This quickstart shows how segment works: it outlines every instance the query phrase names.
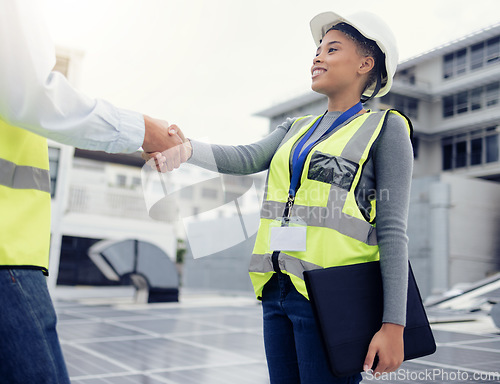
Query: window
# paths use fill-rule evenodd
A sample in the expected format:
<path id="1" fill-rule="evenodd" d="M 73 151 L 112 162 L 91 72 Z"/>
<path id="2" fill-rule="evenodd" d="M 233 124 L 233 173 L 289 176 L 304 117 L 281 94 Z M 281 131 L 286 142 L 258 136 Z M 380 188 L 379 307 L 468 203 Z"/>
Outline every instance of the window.
<path id="1" fill-rule="evenodd" d="M 415 85 L 416 81 L 415 69 L 416 68 L 413 67 L 399 71 L 398 72 L 396 76 L 398 80 L 408 84 Z"/>
<path id="2" fill-rule="evenodd" d="M 51 197 L 53 198 L 55 197 L 57 178 L 59 165 L 60 153 L 60 148 L 48 147 L 49 165 L 50 180 L 51 188 Z"/>
<path id="3" fill-rule="evenodd" d="M 442 170 L 449 170 L 480 165 L 486 163 L 499 162 L 499 145 L 497 127 L 490 127 L 485 129 L 480 129 L 465 133 L 453 136 L 449 136 L 442 139 Z"/>
<path id="4" fill-rule="evenodd" d="M 489 107 L 493 106 L 498 104 L 499 94 L 499 84 L 497 81 L 496 83 L 490 84 L 486 86 L 486 106 Z"/>
<path id="5" fill-rule="evenodd" d="M 496 82 L 482 87 L 480 87 L 467 91 L 463 91 L 454 95 L 446 96 L 442 98 L 442 109 L 443 117 L 445 118 L 460 114 L 478 110 L 486 106 L 487 108 L 496 106 L 499 104 L 500 92 L 500 82 Z"/>
<path id="6" fill-rule="evenodd" d="M 448 96 L 443 98 L 443 117 L 449 117 L 454 115 L 454 97 L 452 96 Z"/>
<path id="7" fill-rule="evenodd" d="M 454 54 L 449 54 L 444 56 L 443 69 L 443 79 L 447 79 L 452 77 L 454 73 Z"/>
<path id="8" fill-rule="evenodd" d="M 486 44 L 487 48 L 486 59 L 487 64 L 491 64 L 499 61 L 500 51 L 500 36 L 496 37 L 488 40 Z"/>
<path id="9" fill-rule="evenodd" d="M 496 132 L 496 127 L 487 128 L 487 136 L 485 137 L 486 145 L 486 163 L 497 162 L 499 158 L 499 154 L 498 135 Z M 496 133 L 490 133 L 494 131 Z"/>
<path id="10" fill-rule="evenodd" d="M 484 42 L 471 46 L 471 56 L 470 69 L 473 70 L 483 67 L 484 59 Z"/>
<path id="11" fill-rule="evenodd" d="M 125 175 L 119 174 L 116 177 L 116 185 L 119 187 L 125 187 L 127 179 Z"/>
<path id="12" fill-rule="evenodd" d="M 482 138 L 476 138 L 471 140 L 471 150 L 470 161 L 470 165 L 477 165 L 482 163 Z"/>
<path id="13" fill-rule="evenodd" d="M 471 92 L 471 111 L 476 110 L 481 108 L 482 106 L 482 102 L 483 88 L 481 87 L 479 88 L 473 89 Z"/>
<path id="14" fill-rule="evenodd" d="M 400 96 L 398 96 L 394 98 L 394 100 L 393 104 L 394 108 L 400 111 L 403 111 L 405 107 L 405 98 Z"/>
<path id="15" fill-rule="evenodd" d="M 465 135 L 461 135 L 456 137 L 455 148 L 455 168 L 461 168 L 466 166 L 467 164 L 467 143 Z"/>
<path id="16" fill-rule="evenodd" d="M 417 118 L 418 116 L 418 102 L 416 99 L 410 98 L 409 97 L 407 104 L 407 108 L 405 108 L 407 111 L 407 115 L 411 118 Z"/>
<path id="17" fill-rule="evenodd" d="M 467 65 L 467 49 L 463 49 L 459 50 L 450 54 L 445 55 L 443 59 L 443 78 L 447 79 L 466 73 Z"/>
<path id="18" fill-rule="evenodd" d="M 388 93 L 390 94 L 385 95 L 381 100 L 384 105 L 391 107 L 400 111 L 409 117 L 413 119 L 418 119 L 418 101 L 417 99 L 405 96 L 394 94 Z"/>
<path id="19" fill-rule="evenodd" d="M 466 71 L 466 62 L 467 54 L 466 56 L 467 51 L 466 49 L 462 49 L 462 50 L 456 52 L 456 59 L 455 57 L 456 62 L 455 67 L 456 71 L 456 75 L 460 75 L 465 73 Z"/>
<path id="20" fill-rule="evenodd" d="M 452 137 L 443 139 L 442 146 L 442 166 L 443 170 L 449 170 L 453 168 L 453 150 Z"/>
<path id="21" fill-rule="evenodd" d="M 457 95 L 457 113 L 459 114 L 464 113 L 468 111 L 468 91 L 465 91 L 458 94 Z"/>

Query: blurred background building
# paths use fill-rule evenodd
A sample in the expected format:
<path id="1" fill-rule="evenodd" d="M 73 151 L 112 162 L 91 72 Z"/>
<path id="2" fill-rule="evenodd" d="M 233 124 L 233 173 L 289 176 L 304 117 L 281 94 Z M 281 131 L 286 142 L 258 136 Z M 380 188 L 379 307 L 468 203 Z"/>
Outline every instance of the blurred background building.
<path id="1" fill-rule="evenodd" d="M 371 110 L 396 108 L 411 118 L 415 129 L 414 142 L 415 160 L 408 233 L 410 258 L 424 297 L 441 293 L 457 284 L 477 281 L 500 270 L 500 175 L 499 148 L 500 114 L 500 25 L 494 25 L 400 63 L 391 92 L 382 98 L 371 101 L 369 106 Z M 185 256 L 180 246 L 187 238 L 183 218 L 190 217 L 189 222 L 204 220 L 211 226 L 226 225 L 228 237 L 235 235 L 231 232 L 231 210 L 226 205 L 246 193 L 252 183 L 260 193 L 264 184 L 262 174 L 255 177 L 227 177 L 222 179 L 223 189 L 192 181 L 206 171 L 189 169 L 181 176 L 168 175 L 145 183 L 142 171 L 143 162 L 139 155 L 114 155 L 78 150 L 52 142 L 49 147 L 53 193 L 53 207 L 50 285 L 63 284 L 101 285 L 110 283 L 87 257 L 88 248 L 101 239 L 137 239 L 150 242 L 161 248 L 173 260 L 184 261 L 182 282 L 185 287 L 224 290 L 252 291 L 246 271 L 253 243 L 252 233 L 240 244 L 203 259 L 194 259 L 188 243 Z M 285 101 L 258 113 L 262 117 L 270 118 L 270 131 L 288 117 L 324 113 L 327 100 L 321 95 L 310 92 L 298 97 Z M 143 193 L 165 195 L 162 183 L 177 191 L 177 208 L 182 202 L 183 214 L 175 209 L 163 218 L 150 218 Z M 76 85 L 83 56 L 80 52 L 59 49 L 56 68 Z M 241 206 L 243 217 L 253 217 L 254 205 Z"/>

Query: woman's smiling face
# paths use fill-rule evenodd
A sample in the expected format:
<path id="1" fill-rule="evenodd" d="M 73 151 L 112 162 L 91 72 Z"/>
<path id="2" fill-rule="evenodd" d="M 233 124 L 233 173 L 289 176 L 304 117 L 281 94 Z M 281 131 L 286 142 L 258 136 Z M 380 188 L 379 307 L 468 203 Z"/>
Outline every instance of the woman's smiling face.
<path id="1" fill-rule="evenodd" d="M 330 30 L 324 37 L 316 53 L 311 70 L 312 78 L 312 89 L 317 92 L 325 95 L 331 97 L 345 93 L 346 91 L 350 93 L 354 90 L 362 92 L 364 83 L 366 78 L 366 61 L 371 58 L 361 56 L 358 52 L 357 45 L 354 40 L 342 32 L 337 30 Z"/>

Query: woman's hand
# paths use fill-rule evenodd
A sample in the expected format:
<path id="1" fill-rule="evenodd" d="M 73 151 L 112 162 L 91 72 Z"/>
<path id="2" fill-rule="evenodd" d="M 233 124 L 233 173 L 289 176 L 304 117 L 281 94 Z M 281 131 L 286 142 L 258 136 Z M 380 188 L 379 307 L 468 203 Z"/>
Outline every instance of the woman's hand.
<path id="1" fill-rule="evenodd" d="M 404 327 L 401 325 L 390 323 L 383 323 L 381 328 L 373 337 L 366 356 L 363 368 L 365 372 L 371 369 L 373 365 L 376 356 L 378 356 L 378 362 L 373 372 L 375 375 L 384 373 L 385 372 L 392 372 L 398 369 L 404 359 L 404 354 L 403 335 Z"/>
<path id="2" fill-rule="evenodd" d="M 182 154 L 179 156 L 178 151 L 173 152 L 172 149 L 168 149 L 162 152 L 148 152 L 144 151 L 141 156 L 147 162 L 154 158 L 154 164 L 150 161 L 150 166 L 160 172 L 167 172 L 177 168 L 191 157 L 192 149 L 190 141 L 186 139 L 182 131 L 175 125 L 170 125 L 168 128 L 168 134 L 172 136 L 177 135 L 181 138 L 182 142 L 183 150 L 179 152 Z"/>

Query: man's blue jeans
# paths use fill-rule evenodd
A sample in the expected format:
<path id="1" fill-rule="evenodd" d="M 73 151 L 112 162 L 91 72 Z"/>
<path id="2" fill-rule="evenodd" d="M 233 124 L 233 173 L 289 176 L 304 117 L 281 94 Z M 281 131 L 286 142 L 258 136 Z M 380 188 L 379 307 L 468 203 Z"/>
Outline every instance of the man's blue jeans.
<path id="1" fill-rule="evenodd" d="M 40 270 L 20 269 L 0 269 L 0 384 L 70 384 L 69 378 L 56 331 L 56 316 L 51 299 L 48 292 L 46 278 Z"/>
<path id="2" fill-rule="evenodd" d="M 360 374 L 345 378 L 339 378 L 332 375 L 329 369 L 310 303 L 307 299 L 296 290 L 288 276 L 281 273 L 275 273 L 264 289 L 262 299 L 264 323 L 264 341 L 271 384 L 358 384 L 362 378 Z"/>

